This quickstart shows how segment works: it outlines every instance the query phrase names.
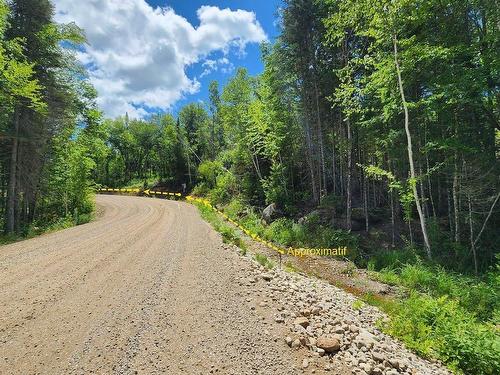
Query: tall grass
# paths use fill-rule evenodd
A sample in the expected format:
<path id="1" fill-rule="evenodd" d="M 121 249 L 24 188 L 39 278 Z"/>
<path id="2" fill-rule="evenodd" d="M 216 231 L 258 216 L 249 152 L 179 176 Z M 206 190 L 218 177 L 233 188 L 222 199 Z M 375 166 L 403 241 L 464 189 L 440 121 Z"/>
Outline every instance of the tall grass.
<path id="1" fill-rule="evenodd" d="M 499 270 L 492 270 L 482 278 L 466 276 L 448 271 L 441 266 L 426 264 L 418 260 L 412 264 L 405 264 L 397 260 L 376 274 L 379 280 L 404 287 L 409 294 L 399 300 L 397 308 L 390 309 L 391 321 L 385 328 L 388 333 L 401 339 L 412 349 L 425 356 L 438 358 L 459 373 L 470 374 L 500 374 L 500 337 L 498 328 L 500 313 L 500 275 Z"/>
<path id="2" fill-rule="evenodd" d="M 446 296 L 436 297 L 412 291 L 409 297 L 401 302 L 398 309 L 394 309 L 390 322 L 385 328 L 388 333 L 403 340 L 408 347 L 425 356 L 438 358 L 450 367 L 460 373 L 469 374 L 500 374 L 500 344 L 498 330 L 492 323 L 481 323 L 476 320 L 475 316 L 460 305 L 460 301 Z"/>
<path id="3" fill-rule="evenodd" d="M 379 274 L 378 278 L 382 281 L 395 285 L 399 285 L 403 286 L 407 289 L 429 294 L 430 296 L 437 297 L 445 296 L 458 301 L 460 306 L 473 315 L 480 321 L 486 321 L 490 320 L 497 314 L 500 309 L 500 292 L 499 273 L 492 271 L 483 279 L 458 274 L 445 270 L 443 267 L 434 265 L 431 266 L 421 263 L 415 264 L 407 264 L 395 269 L 389 268 L 383 269 Z"/>

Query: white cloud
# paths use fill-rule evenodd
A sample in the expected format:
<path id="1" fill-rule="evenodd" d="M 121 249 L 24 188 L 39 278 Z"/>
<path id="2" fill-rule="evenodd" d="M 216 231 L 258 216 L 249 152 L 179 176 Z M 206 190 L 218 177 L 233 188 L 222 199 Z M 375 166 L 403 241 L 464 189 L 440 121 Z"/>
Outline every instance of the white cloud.
<path id="1" fill-rule="evenodd" d="M 200 78 L 201 78 L 210 74 L 213 72 L 220 70 L 223 73 L 229 73 L 233 71 L 234 69 L 234 65 L 226 58 L 228 57 L 223 57 L 216 60 L 208 59 L 203 62 L 202 66 L 205 70 L 201 73 Z"/>
<path id="2" fill-rule="evenodd" d="M 237 47 L 242 52 L 248 43 L 256 43 L 266 40 L 265 33 L 252 12 L 241 10 L 220 9 L 213 6 L 203 6 L 196 11 L 200 22 L 199 27 L 194 27 L 184 18 L 178 15 L 170 8 L 153 8 L 143 0 L 55 0 L 57 22 L 75 22 L 84 29 L 89 43 L 83 52 L 77 54 L 82 63 L 91 64 L 93 68 L 90 72 L 91 79 L 99 93 L 98 103 L 108 116 L 118 116 L 128 112 L 131 117 L 140 117 L 146 114 L 144 108 L 153 107 L 168 109 L 186 94 L 197 93 L 201 84 L 187 75 L 184 68 L 205 58 L 214 51 L 223 51 L 226 55 L 231 47 Z M 234 68 L 227 57 L 216 60 L 206 60 L 204 68 L 209 70 L 206 74 L 216 70 L 229 71 Z"/>

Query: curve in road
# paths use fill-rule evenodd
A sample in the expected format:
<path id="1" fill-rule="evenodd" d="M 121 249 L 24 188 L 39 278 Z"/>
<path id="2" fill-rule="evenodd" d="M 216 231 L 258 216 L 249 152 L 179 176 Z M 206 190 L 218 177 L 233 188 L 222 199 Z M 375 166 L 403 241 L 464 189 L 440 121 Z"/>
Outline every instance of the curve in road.
<path id="1" fill-rule="evenodd" d="M 237 254 L 222 248 L 220 237 L 199 217 L 197 209 L 187 203 L 137 197 L 98 195 L 96 203 L 104 208 L 104 214 L 94 222 L 6 246 L 0 247 L 0 374 L 202 374 L 213 373 L 236 374 L 295 374 L 297 359 L 292 352 L 263 332 L 272 329 L 269 322 L 258 314 L 250 314 L 248 306 L 250 292 L 238 280 L 246 267 Z"/>

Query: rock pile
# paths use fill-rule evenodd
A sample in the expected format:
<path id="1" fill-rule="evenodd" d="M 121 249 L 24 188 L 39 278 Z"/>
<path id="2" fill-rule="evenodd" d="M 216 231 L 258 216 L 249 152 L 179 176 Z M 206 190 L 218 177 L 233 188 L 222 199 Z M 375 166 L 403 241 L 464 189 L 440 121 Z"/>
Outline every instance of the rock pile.
<path id="1" fill-rule="evenodd" d="M 253 263 L 252 282 L 257 280 L 265 284 L 262 289 L 275 310 L 274 319 L 275 324 L 285 324 L 289 330 L 289 334 L 283 338 L 285 344 L 295 350 L 302 350 L 305 354 L 302 369 L 310 368 L 314 362 L 324 370 L 329 371 L 337 361 L 349 367 L 353 374 L 366 375 L 427 374 L 431 375 L 452 374 L 444 366 L 436 362 L 431 362 L 419 357 L 404 347 L 402 343 L 380 331 L 377 327 L 389 317 L 373 306 L 362 304 L 352 295 L 321 280 L 309 278 L 296 273 L 289 273 L 279 269 L 267 270 L 258 264 Z"/>

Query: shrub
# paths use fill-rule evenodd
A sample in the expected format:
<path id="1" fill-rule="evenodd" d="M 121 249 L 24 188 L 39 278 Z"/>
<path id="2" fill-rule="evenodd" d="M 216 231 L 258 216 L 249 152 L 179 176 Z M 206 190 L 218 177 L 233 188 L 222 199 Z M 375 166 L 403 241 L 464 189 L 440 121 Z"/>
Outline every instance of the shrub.
<path id="1" fill-rule="evenodd" d="M 224 207 L 224 212 L 230 217 L 234 219 L 238 219 L 245 210 L 246 206 L 245 202 L 243 202 L 243 200 L 239 198 L 234 198 L 236 199 L 232 199 L 226 207 Z"/>
<path id="2" fill-rule="evenodd" d="M 261 220 L 259 215 L 252 210 L 250 209 L 243 218 L 240 219 L 240 223 L 247 229 L 253 233 L 254 233 L 262 237 L 264 237 L 265 228 Z"/>
<path id="3" fill-rule="evenodd" d="M 401 284 L 401 280 L 399 276 L 394 270 L 390 269 L 385 269 L 379 273 L 375 273 L 374 276 L 375 279 L 387 284 L 392 285 L 399 285 Z"/>
<path id="4" fill-rule="evenodd" d="M 230 202 L 231 198 L 238 195 L 238 182 L 235 176 L 229 171 L 226 171 L 217 176 L 216 181 L 215 187 L 210 191 L 209 196 L 210 200 L 215 203 L 221 203 L 221 204 Z"/>
<path id="5" fill-rule="evenodd" d="M 256 253 L 254 256 L 254 258 L 259 264 L 268 269 L 270 269 L 274 268 L 275 264 L 271 261 L 263 254 Z"/>
<path id="6" fill-rule="evenodd" d="M 461 370 L 468 374 L 495 374 L 500 373 L 500 361 L 498 357 L 500 346 L 498 334 L 491 325 L 478 323 L 473 316 L 461 307 L 458 301 L 444 296 L 436 298 L 423 294 L 412 292 L 407 300 L 400 302 L 399 309 L 394 310 L 392 318 L 386 329 L 388 333 L 400 338 L 405 342 L 408 347 L 425 356 L 436 356 L 452 368 Z"/>
<path id="7" fill-rule="evenodd" d="M 217 182 L 217 178 L 223 171 L 222 165 L 219 161 L 215 161 L 205 160 L 198 167 L 198 174 L 200 179 L 205 183 L 208 188 L 214 188 Z"/>
<path id="8" fill-rule="evenodd" d="M 420 263 L 415 264 L 407 264 L 397 269 L 391 268 L 383 269 L 376 277 L 381 281 L 390 284 L 396 284 L 401 285 L 409 289 L 428 293 L 432 296 L 438 297 L 443 296 L 448 296 L 459 301 L 461 307 L 468 311 L 480 321 L 486 321 L 492 319 L 495 313 L 500 307 L 499 297 L 500 285 L 496 280 L 494 274 L 499 272 L 491 272 L 486 280 L 486 282 L 478 278 L 464 276 L 456 274 L 446 270 L 439 266 L 431 266 Z"/>
<path id="9" fill-rule="evenodd" d="M 285 218 L 280 218 L 269 225 L 264 231 L 264 235 L 267 239 L 275 241 L 285 246 L 290 246 L 296 242 L 295 234 L 293 228 L 293 220 Z"/>
<path id="10" fill-rule="evenodd" d="M 408 247 L 404 249 L 380 251 L 372 256 L 368 262 L 367 267 L 372 270 L 379 271 L 383 269 L 396 269 L 404 265 L 409 264 L 414 264 L 418 262 L 420 258 L 415 249 Z"/>

